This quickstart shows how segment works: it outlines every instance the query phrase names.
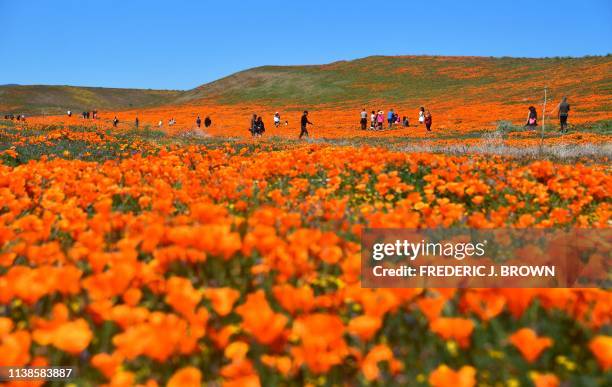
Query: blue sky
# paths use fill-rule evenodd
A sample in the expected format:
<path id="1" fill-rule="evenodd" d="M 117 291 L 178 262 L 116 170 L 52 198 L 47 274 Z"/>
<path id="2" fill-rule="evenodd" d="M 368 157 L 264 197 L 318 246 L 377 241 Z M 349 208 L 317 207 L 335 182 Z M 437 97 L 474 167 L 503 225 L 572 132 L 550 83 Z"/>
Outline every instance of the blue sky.
<path id="1" fill-rule="evenodd" d="M 534 1 L 358 1 L 247 1 L 130 1 L 0 0 L 0 84 L 64 84 L 92 86 L 187 89 L 251 67 L 269 64 L 316 64 L 375 55 L 422 54 L 447 55 L 518 56 L 524 57 L 604 55 L 612 52 L 612 1 Z"/>

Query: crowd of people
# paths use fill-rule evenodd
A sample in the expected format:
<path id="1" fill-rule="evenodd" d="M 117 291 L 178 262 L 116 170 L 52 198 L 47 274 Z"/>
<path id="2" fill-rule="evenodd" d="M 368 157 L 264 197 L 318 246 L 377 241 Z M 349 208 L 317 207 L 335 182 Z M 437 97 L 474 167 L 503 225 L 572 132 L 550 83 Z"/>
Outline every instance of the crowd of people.
<path id="1" fill-rule="evenodd" d="M 98 112 L 97 110 L 94 110 L 90 111 L 84 111 L 81 113 L 81 117 L 84 119 L 98 119 Z M 67 110 L 66 114 L 67 114 L 68 117 L 72 117 L 73 113 L 71 110 Z"/>
<path id="2" fill-rule="evenodd" d="M 369 128 L 368 125 L 368 112 L 364 107 L 360 113 L 360 126 L 362 130 L 379 130 L 392 129 L 396 126 L 405 127 L 410 127 L 410 122 L 408 116 L 401 116 L 392 108 L 386 113 L 382 110 L 372 110 L 369 116 Z M 568 130 L 568 120 L 570 108 L 567 98 L 564 96 L 559 104 L 550 113 L 556 112 L 559 121 L 560 131 L 565 134 Z M 262 115 L 253 114 L 250 122 L 249 131 L 253 137 L 261 137 L 266 131 Z M 432 125 L 432 116 L 431 112 L 423 107 L 420 107 L 418 113 L 418 125 L 424 125 L 427 131 L 431 131 Z M 538 114 L 535 106 L 529 106 L 528 111 L 527 120 L 524 127 L 529 130 L 534 130 L 538 125 Z M 300 131 L 299 138 L 309 137 L 308 126 L 314 124 L 308 120 L 308 111 L 305 110 L 300 119 Z M 81 115 L 83 119 L 98 119 L 98 110 L 84 111 Z M 24 114 L 5 114 L 3 119 L 10 120 L 25 121 L 26 118 Z M 279 112 L 276 112 L 273 117 L 273 122 L 275 127 L 279 127 L 282 121 Z M 207 115 L 203 121 L 204 127 L 209 128 L 212 124 L 212 119 Z M 201 128 L 202 122 L 200 115 L 197 115 L 195 122 L 197 128 Z M 115 128 L 119 125 L 119 119 L 115 115 L 112 123 Z M 173 117 L 168 120 L 168 125 L 172 126 L 176 124 L 176 119 Z M 134 121 L 134 125 L 137 129 L 140 123 L 137 115 Z M 158 128 L 163 128 L 163 120 L 159 119 Z M 67 115 L 72 118 L 73 112 L 68 109 Z M 288 121 L 284 120 L 284 125 L 288 126 Z"/>
<path id="3" fill-rule="evenodd" d="M 265 131 L 265 125 L 262 116 L 254 113 L 251 118 L 249 127 L 249 131 L 253 137 L 261 137 Z M 275 112 L 273 116 L 273 123 L 276 128 L 281 127 L 281 117 L 279 112 Z M 285 120 L 283 125 L 287 126 L 289 121 Z"/>
<path id="4" fill-rule="evenodd" d="M 15 114 L 5 114 L 4 117 L 5 120 L 11 120 L 22 121 L 26 121 L 26 116 L 23 114 L 13 115 Z"/>
<path id="5" fill-rule="evenodd" d="M 364 107 L 360 114 L 360 126 L 362 130 L 380 130 L 391 129 L 396 126 L 403 127 L 410 127 L 410 119 L 406 116 L 399 117 L 401 116 L 393 109 L 389 109 L 386 115 L 383 110 L 375 111 L 377 110 L 372 110 L 370 114 L 370 124 L 368 129 L 368 113 Z M 427 130 L 431 132 L 432 118 L 431 113 L 423 107 L 420 107 L 418 121 L 420 125 L 424 124 Z M 385 121 L 387 125 L 385 129 Z"/>

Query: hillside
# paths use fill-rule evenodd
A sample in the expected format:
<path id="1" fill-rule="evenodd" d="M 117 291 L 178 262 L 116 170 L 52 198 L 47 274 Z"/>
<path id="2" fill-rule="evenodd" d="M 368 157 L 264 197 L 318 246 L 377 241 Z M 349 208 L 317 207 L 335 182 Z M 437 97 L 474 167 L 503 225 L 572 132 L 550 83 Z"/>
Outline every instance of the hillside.
<path id="1" fill-rule="evenodd" d="M 53 86 L 35 85 L 31 86 L 9 85 L 0 86 L 0 112 L 6 112 L 34 114 L 61 114 L 70 109 L 76 112 L 95 109 L 102 110 L 120 110 L 139 107 L 148 107 L 165 103 L 177 96 L 179 92 L 175 91 L 140 89 L 129 89 L 67 86 Z"/>
<path id="2" fill-rule="evenodd" d="M 323 65 L 301 66 L 265 66 L 243 71 L 183 93 L 176 99 L 177 103 L 205 99 L 225 104 L 246 103 L 269 104 L 331 105 L 341 107 L 369 101 L 383 101 L 387 103 L 401 103 L 405 102 L 424 103 L 431 100 L 448 100 L 513 103 L 541 96 L 543 87 L 547 85 L 553 97 L 558 98 L 562 93 L 574 96 L 602 96 L 609 101 L 612 96 L 612 56 L 575 58 L 546 58 L 540 59 L 522 58 L 402 56 L 398 57 L 382 57 L 378 56 Z"/>
<path id="3" fill-rule="evenodd" d="M 62 113 L 69 108 L 75 111 L 94 108 L 102 111 L 139 110 L 146 108 L 155 120 L 177 115 L 178 110 L 187 109 L 189 118 L 196 115 L 196 111 L 220 111 L 225 108 L 251 111 L 252 106 L 260 110 L 297 110 L 304 107 L 352 112 L 363 107 L 387 110 L 391 107 L 411 112 L 423 105 L 435 112 L 437 123 L 450 127 L 464 126 L 469 127 L 490 126 L 500 119 L 522 120 L 528 105 L 541 106 L 544 89 L 546 85 L 550 103 L 555 103 L 564 95 L 568 95 L 574 108 L 572 115 L 573 122 L 595 122 L 612 118 L 612 55 L 595 57 L 571 58 L 524 58 L 401 56 L 390 57 L 376 56 L 321 65 L 293 66 L 266 66 L 249 69 L 186 91 L 172 91 L 94 88 L 62 86 L 0 86 L 0 110 L 38 114 Z"/>

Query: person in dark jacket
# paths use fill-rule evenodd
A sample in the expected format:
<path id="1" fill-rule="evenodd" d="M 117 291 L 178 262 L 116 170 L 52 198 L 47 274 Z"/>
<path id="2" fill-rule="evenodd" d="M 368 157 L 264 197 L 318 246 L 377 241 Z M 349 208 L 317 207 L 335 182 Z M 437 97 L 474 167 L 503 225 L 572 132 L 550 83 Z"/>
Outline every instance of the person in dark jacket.
<path id="1" fill-rule="evenodd" d="M 262 135 L 265 131 L 265 126 L 263 120 L 261 116 L 259 116 L 256 121 L 255 128 L 255 134 L 258 136 L 262 136 Z"/>
<path id="2" fill-rule="evenodd" d="M 560 131 L 562 132 L 566 132 L 567 130 L 567 122 L 569 114 L 570 109 L 570 105 L 567 101 L 567 97 L 565 96 L 564 96 L 561 102 L 557 107 L 557 111 L 560 124 Z"/>
<path id="3" fill-rule="evenodd" d="M 201 126 L 201 119 L 199 115 L 198 115 L 196 119 L 196 125 L 199 129 Z"/>
<path id="4" fill-rule="evenodd" d="M 206 128 L 210 127 L 212 123 L 212 122 L 209 116 L 207 116 L 204 121 L 204 124 Z"/>
<path id="5" fill-rule="evenodd" d="M 309 138 L 309 134 L 307 130 L 307 126 L 308 124 L 313 125 L 313 123 L 308 120 L 308 112 L 309 111 L 305 110 L 302 116 L 300 121 L 301 125 L 301 129 L 299 137 L 301 139 L 304 135 Z"/>
<path id="6" fill-rule="evenodd" d="M 528 109 L 529 110 L 528 115 L 527 121 L 525 125 L 526 128 L 533 130 L 535 130 L 535 128 L 538 124 L 537 123 L 537 112 L 534 106 L 530 106 Z"/>
<path id="7" fill-rule="evenodd" d="M 138 129 L 139 125 L 139 120 L 137 116 L 135 119 L 135 128 Z"/>
<path id="8" fill-rule="evenodd" d="M 119 121 L 116 115 L 113 120 L 113 126 L 116 127 L 118 126 Z"/>

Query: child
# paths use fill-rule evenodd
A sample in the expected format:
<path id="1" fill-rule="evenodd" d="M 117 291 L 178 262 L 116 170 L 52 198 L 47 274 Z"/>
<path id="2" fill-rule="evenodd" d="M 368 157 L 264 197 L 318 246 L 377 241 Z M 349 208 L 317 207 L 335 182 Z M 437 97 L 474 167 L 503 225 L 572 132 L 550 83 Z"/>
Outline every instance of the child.
<path id="1" fill-rule="evenodd" d="M 426 126 L 427 131 L 431 131 L 432 120 L 432 116 L 428 109 L 424 115 L 424 122 Z"/>

